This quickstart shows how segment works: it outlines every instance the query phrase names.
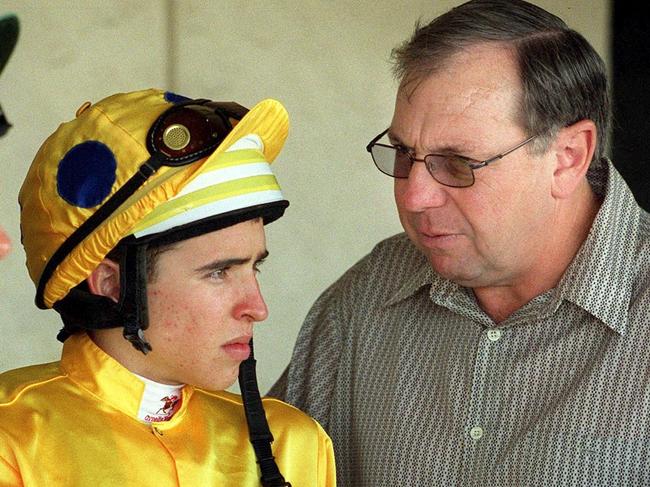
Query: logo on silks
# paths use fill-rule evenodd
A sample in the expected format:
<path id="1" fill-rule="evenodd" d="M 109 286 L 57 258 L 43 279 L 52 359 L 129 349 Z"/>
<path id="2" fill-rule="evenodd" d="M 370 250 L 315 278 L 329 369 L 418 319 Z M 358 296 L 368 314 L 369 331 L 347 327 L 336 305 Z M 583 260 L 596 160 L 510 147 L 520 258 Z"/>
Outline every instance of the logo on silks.
<path id="1" fill-rule="evenodd" d="M 146 415 L 144 419 L 148 422 L 155 422 L 166 421 L 170 419 L 177 410 L 180 403 L 180 397 L 174 394 L 164 397 L 159 400 L 162 405 L 154 415 Z"/>
<path id="2" fill-rule="evenodd" d="M 158 410 L 156 414 L 168 415 L 175 411 L 175 407 L 179 400 L 179 397 L 175 395 L 165 396 L 160 400 L 164 405 Z"/>

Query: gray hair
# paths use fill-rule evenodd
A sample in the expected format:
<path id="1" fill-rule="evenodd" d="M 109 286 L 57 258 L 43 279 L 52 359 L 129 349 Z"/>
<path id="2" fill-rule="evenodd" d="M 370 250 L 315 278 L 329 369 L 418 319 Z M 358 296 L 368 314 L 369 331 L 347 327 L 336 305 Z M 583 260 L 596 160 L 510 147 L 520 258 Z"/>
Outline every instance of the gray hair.
<path id="1" fill-rule="evenodd" d="M 521 0 L 472 0 L 448 11 L 423 27 L 418 22 L 411 38 L 392 51 L 393 71 L 402 88 L 413 82 L 417 82 L 444 68 L 445 63 L 458 52 L 472 45 L 487 42 L 501 43 L 511 48 L 518 64 L 522 88 L 520 123 L 529 135 L 538 134 L 537 151 L 544 152 L 558 130 L 584 119 L 593 120 L 597 129 L 597 144 L 593 160 L 598 161 L 605 155 L 610 123 L 610 103 L 605 65 L 600 56 L 582 35 L 568 27 L 563 20 L 541 8 Z"/>

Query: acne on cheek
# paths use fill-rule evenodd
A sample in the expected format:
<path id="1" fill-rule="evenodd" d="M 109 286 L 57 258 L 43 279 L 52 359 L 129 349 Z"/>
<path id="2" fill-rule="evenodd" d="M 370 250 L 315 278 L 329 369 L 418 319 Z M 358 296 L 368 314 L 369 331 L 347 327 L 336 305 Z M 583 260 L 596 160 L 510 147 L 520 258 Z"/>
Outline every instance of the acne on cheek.
<path id="1" fill-rule="evenodd" d="M 156 324 L 164 331 L 167 336 L 176 336 L 180 333 L 192 333 L 193 331 L 192 321 L 187 318 L 189 311 L 176 309 L 170 306 L 165 309 L 160 309 L 161 316 Z"/>
<path id="2" fill-rule="evenodd" d="M 195 315 L 193 310 L 189 307 L 185 308 L 179 308 L 170 306 L 166 309 L 162 310 L 163 315 L 160 321 L 161 327 L 167 337 L 173 337 L 172 340 L 178 340 L 178 336 L 192 336 L 197 335 L 202 332 L 201 327 L 201 323 L 205 323 L 206 321 Z"/>
<path id="3" fill-rule="evenodd" d="M 172 293 L 164 292 L 158 289 L 153 289 L 149 288 L 148 293 L 149 308 L 150 306 L 151 308 L 155 301 L 155 307 L 156 307 L 167 312 L 177 306 L 178 299 L 179 298 Z"/>
<path id="4" fill-rule="evenodd" d="M 184 307 L 179 307 L 177 299 L 167 293 L 156 290 L 150 290 L 149 295 L 149 315 L 150 325 L 153 325 L 162 330 L 171 330 L 181 328 L 187 320 L 187 316 L 191 315 L 191 309 Z M 166 341 L 174 340 L 165 333 Z"/>

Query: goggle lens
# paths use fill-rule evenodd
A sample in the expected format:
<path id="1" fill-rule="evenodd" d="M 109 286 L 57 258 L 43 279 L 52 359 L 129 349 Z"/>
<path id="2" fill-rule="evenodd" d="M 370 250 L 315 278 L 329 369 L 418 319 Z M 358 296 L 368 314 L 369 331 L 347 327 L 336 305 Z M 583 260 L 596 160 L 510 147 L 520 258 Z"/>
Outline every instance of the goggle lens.
<path id="1" fill-rule="evenodd" d="M 246 113 L 247 109 L 234 103 L 207 102 L 203 103 L 192 102 L 192 103 L 174 107 L 162 114 L 152 127 L 148 136 L 148 148 L 151 153 L 161 153 L 166 155 L 164 165 L 179 166 L 195 161 L 209 154 L 223 141 L 233 128 L 233 121 L 235 125 Z"/>

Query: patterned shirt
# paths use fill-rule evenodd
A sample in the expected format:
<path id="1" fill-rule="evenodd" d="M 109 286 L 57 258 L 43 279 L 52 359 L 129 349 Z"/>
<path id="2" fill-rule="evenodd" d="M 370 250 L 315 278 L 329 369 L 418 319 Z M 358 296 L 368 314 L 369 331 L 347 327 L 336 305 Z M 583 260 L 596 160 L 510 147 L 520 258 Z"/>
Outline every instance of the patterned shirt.
<path id="1" fill-rule="evenodd" d="M 330 434 L 335 446 L 339 485 L 359 487 L 396 486 L 650 486 L 650 360 L 649 215 L 640 208 L 619 173 L 608 162 L 589 174 L 590 184 L 603 202 L 591 231 L 556 287 L 536 297 L 497 326 L 479 307 L 472 291 L 437 276 L 427 261 L 404 234 L 387 239 L 331 286 L 313 306 L 299 335 L 290 366 L 271 392 L 313 415 Z"/>

